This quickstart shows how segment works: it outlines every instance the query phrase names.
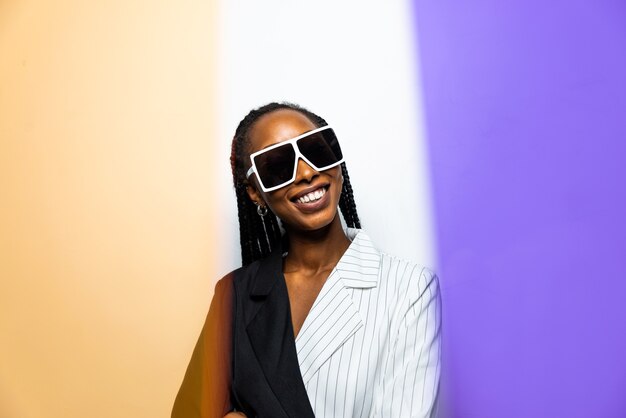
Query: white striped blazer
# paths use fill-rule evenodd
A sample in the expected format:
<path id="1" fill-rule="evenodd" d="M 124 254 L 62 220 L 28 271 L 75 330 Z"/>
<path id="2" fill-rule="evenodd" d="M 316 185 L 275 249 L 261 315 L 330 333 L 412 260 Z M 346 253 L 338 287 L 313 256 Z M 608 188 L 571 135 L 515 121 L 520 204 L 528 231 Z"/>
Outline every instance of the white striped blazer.
<path id="1" fill-rule="evenodd" d="M 440 340 L 441 318 L 439 284 L 436 275 L 425 267 L 379 252 L 365 233 L 348 227 L 347 235 L 353 241 L 327 279 L 295 340 L 298 361 L 302 377 L 315 417 L 433 417 L 437 397 L 440 369 Z"/>
<path id="2" fill-rule="evenodd" d="M 295 339 L 292 328 L 287 288 L 282 271 L 280 247 L 265 258 L 238 269 L 221 280 L 216 288 L 216 297 L 223 299 L 226 295 L 218 296 L 217 289 L 233 288 L 231 408 L 242 411 L 250 418 L 377 417 L 432 417 L 438 390 L 440 362 L 440 297 L 437 277 L 426 268 L 379 252 L 364 232 L 348 228 L 347 233 L 352 242 L 324 284 Z"/>

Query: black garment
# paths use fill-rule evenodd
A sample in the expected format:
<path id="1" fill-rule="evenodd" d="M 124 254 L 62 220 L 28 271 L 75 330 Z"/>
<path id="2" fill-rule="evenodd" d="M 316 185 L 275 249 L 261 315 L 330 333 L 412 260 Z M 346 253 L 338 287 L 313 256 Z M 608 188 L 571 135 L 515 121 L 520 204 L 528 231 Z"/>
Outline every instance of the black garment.
<path id="1" fill-rule="evenodd" d="M 247 417 L 274 418 L 283 417 L 314 418 L 314 414 L 308 398 L 299 367 L 291 318 L 287 289 L 282 270 L 282 252 L 278 249 L 267 258 L 253 263 L 235 272 L 234 289 L 233 367 L 232 386 L 232 401 L 235 408 L 245 413 Z"/>
<path id="2" fill-rule="evenodd" d="M 175 402 L 172 413 L 172 418 L 221 418 L 230 410 L 242 411 L 248 418 L 315 418 L 302 378 L 297 357 L 287 289 L 282 270 L 282 252 L 279 247 L 268 257 L 236 270 L 227 275 L 217 283 L 210 310 Z"/>

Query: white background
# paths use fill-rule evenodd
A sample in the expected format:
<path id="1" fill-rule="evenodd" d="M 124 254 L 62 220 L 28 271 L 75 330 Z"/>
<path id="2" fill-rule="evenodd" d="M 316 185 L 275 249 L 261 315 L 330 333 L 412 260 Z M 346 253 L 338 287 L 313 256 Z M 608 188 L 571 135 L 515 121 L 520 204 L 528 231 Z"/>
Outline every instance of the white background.
<path id="1" fill-rule="evenodd" d="M 343 148 L 362 226 L 378 247 L 385 252 L 433 267 L 436 261 L 432 225 L 432 215 L 425 141 L 425 130 L 420 95 L 417 51 L 411 25 L 410 5 L 406 2 L 318 1 L 315 5 L 275 0 L 261 2 L 251 1 L 222 1 L 218 28 L 219 86 L 217 105 L 220 110 L 215 162 L 222 178 L 218 178 L 220 195 L 214 199 L 223 220 L 218 237 L 230 239 L 216 271 L 225 273 L 240 265 L 237 217 L 229 163 L 230 143 L 237 124 L 251 109 L 272 101 L 291 101 L 306 107 L 323 117 L 334 127 Z"/>

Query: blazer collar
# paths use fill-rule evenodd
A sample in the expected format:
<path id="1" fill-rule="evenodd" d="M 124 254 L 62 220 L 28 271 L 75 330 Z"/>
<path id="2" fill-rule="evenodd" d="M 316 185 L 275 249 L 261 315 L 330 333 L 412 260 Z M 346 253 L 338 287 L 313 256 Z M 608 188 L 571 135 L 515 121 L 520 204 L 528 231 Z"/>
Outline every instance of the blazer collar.
<path id="1" fill-rule="evenodd" d="M 335 269 L 341 278 L 345 287 L 354 288 L 371 288 L 377 286 L 380 266 L 381 254 L 376 248 L 367 234 L 359 229 L 351 228 L 347 228 L 346 233 L 349 239 L 352 241 L 349 247 L 340 259 Z"/>

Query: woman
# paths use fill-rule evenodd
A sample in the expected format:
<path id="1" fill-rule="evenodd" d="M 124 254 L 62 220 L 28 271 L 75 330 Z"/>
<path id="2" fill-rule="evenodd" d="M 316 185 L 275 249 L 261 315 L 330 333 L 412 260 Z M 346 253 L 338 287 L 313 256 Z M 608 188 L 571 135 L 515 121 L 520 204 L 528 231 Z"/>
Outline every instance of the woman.
<path id="1" fill-rule="evenodd" d="M 243 266 L 218 282 L 211 308 L 174 407 L 173 416 L 317 417 L 423 417 L 432 415 L 438 390 L 439 368 L 440 307 L 437 277 L 427 269 L 380 252 L 361 229 L 346 167 L 336 135 L 322 118 L 296 105 L 285 103 L 271 103 L 249 113 L 238 126 L 232 146 L 231 161 L 238 206 Z M 348 227 L 344 231 L 338 213 L 338 206 Z"/>

